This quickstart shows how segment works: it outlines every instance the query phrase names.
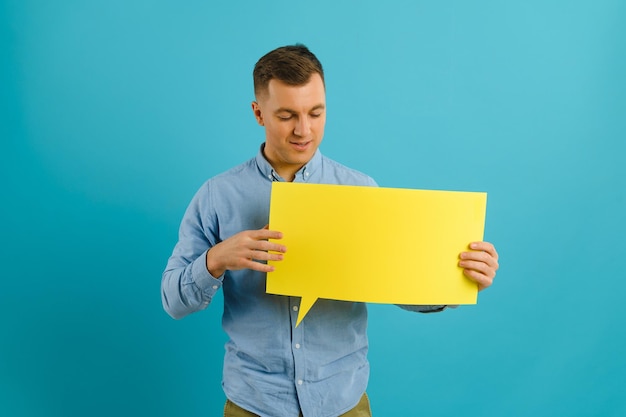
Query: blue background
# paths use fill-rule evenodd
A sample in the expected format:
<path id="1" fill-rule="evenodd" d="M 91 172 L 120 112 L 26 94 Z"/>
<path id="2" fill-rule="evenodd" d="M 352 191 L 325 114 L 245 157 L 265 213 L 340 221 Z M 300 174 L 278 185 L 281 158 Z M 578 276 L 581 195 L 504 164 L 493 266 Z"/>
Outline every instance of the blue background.
<path id="1" fill-rule="evenodd" d="M 334 159 L 372 175 L 382 186 L 489 192 L 486 240 L 497 243 L 502 265 L 494 286 L 479 296 L 479 304 L 436 315 L 415 315 L 387 305 L 372 305 L 370 331 L 372 374 L 369 390 L 375 415 L 484 416 L 626 416 L 625 275 L 623 265 L 626 201 L 625 139 L 626 117 L 626 3 L 619 1 L 363 1 L 359 2 L 71 1 L 3 0 L 0 4 L 0 171 L 1 177 L 0 416 L 217 416 L 222 412 L 221 371 L 224 337 L 220 329 L 221 297 L 205 312 L 175 322 L 162 311 L 159 290 L 161 272 L 176 240 L 178 225 L 188 201 L 204 180 L 253 156 L 264 137 L 251 112 L 253 65 L 260 56 L 277 46 L 303 41 L 322 59 L 327 75 L 328 123 L 322 151 Z"/>

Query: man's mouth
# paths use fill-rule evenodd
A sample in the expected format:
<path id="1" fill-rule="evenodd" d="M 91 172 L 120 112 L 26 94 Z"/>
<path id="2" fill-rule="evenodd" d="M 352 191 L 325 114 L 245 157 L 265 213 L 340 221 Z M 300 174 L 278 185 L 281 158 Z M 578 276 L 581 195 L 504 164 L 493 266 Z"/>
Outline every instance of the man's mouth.
<path id="1" fill-rule="evenodd" d="M 301 142 L 293 142 L 293 141 L 289 143 L 298 151 L 303 151 L 307 149 L 311 143 L 311 141 Z"/>

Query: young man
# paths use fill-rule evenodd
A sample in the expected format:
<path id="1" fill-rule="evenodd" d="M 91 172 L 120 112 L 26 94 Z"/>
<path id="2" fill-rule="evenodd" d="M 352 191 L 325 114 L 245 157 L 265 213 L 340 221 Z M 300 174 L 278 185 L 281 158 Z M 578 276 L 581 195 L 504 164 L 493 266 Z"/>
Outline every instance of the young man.
<path id="1" fill-rule="evenodd" d="M 265 273 L 273 270 L 264 261 L 279 261 L 288 256 L 287 247 L 267 240 L 281 240 L 281 232 L 267 229 L 271 185 L 272 181 L 287 181 L 367 186 L 377 186 L 371 178 L 324 157 L 318 149 L 323 137 L 326 117 L 324 76 L 321 64 L 304 45 L 279 47 L 259 59 L 254 70 L 255 101 L 252 108 L 256 120 L 265 130 L 265 141 L 255 158 L 207 181 L 194 196 L 182 220 L 178 242 L 163 274 L 162 297 L 164 308 L 175 319 L 207 308 L 218 289 L 222 288 L 224 295 L 223 327 L 229 337 L 224 360 L 223 388 L 228 399 L 225 409 L 226 416 L 280 416 L 295 417 L 370 416 L 369 405 L 365 392 L 369 376 L 366 305 L 361 303 L 319 299 L 299 326 L 295 327 L 300 298 L 265 294 Z M 497 253 L 493 245 L 485 242 L 473 242 L 470 251 L 461 254 L 459 263 L 468 278 L 477 282 L 481 290 L 491 285 L 498 266 Z M 447 306 L 404 306 L 410 310 L 424 312 L 441 311 Z M 303 207 L 301 215 L 304 222 L 311 214 Z"/>

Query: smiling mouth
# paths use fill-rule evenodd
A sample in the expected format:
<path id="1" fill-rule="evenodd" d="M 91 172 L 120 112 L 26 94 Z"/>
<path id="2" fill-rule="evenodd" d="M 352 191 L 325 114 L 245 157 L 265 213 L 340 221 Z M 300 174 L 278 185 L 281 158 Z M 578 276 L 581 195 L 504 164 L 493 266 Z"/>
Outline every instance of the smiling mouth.
<path id="1" fill-rule="evenodd" d="M 291 145 L 298 150 L 305 150 L 311 143 L 311 141 L 306 141 L 308 142 L 290 142 Z"/>

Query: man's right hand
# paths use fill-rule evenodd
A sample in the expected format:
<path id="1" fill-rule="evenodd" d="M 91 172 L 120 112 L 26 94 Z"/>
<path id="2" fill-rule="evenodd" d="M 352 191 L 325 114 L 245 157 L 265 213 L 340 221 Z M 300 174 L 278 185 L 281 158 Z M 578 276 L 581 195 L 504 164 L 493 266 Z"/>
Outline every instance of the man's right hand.
<path id="1" fill-rule="evenodd" d="M 234 270 L 249 269 L 264 272 L 270 272 L 274 270 L 274 267 L 257 261 L 279 261 L 283 259 L 283 255 L 286 251 L 286 247 L 282 245 L 268 241 L 268 239 L 282 239 L 282 233 L 277 231 L 270 231 L 266 225 L 263 229 L 242 231 L 219 243 L 214 246 L 207 252 L 206 259 L 206 265 L 207 269 L 212 276 L 216 278 L 224 274 L 225 270 Z"/>

